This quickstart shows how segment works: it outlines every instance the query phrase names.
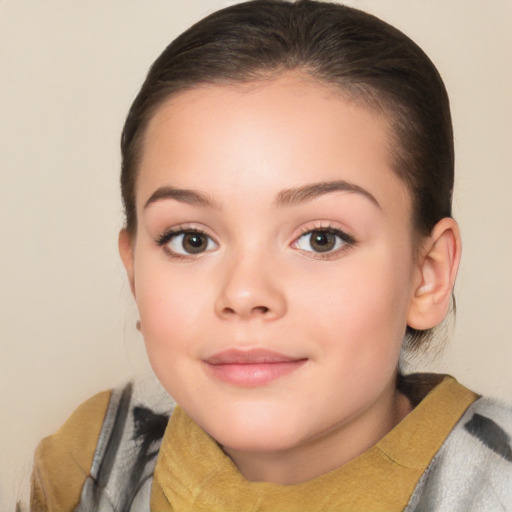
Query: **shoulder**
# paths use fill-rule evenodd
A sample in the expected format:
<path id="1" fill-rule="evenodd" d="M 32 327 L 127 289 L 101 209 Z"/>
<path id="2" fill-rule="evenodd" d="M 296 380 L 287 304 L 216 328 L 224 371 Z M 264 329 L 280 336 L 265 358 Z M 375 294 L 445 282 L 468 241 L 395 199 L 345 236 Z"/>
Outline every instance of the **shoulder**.
<path id="1" fill-rule="evenodd" d="M 34 459 L 34 468 L 32 478 L 32 492 L 31 501 L 33 510 L 71 510 L 78 502 L 80 490 L 89 473 L 97 443 L 112 393 L 111 391 L 105 391 L 94 396 L 78 407 L 60 429 L 54 434 L 43 439 L 37 448 Z"/>
<path id="2" fill-rule="evenodd" d="M 509 462 L 512 470 L 512 407 L 506 405 L 495 400 L 487 398 L 481 398 L 469 409 L 465 416 L 465 421 L 461 423 L 460 427 L 462 427 L 465 433 L 469 434 L 474 441 L 478 443 L 484 453 L 489 452 L 499 456 L 501 460 Z"/>
<path id="3" fill-rule="evenodd" d="M 495 400 L 487 398 L 479 398 L 467 410 L 445 441 L 421 479 L 413 496 L 408 511 L 434 510 L 489 512 L 497 510 L 512 511 L 512 408 Z"/>
<path id="4" fill-rule="evenodd" d="M 156 447 L 162 436 L 174 403 L 151 376 L 96 395 L 79 406 L 57 433 L 43 440 L 36 451 L 32 481 L 31 507 L 36 511 L 50 510 L 54 511 L 93 510 L 91 499 L 97 505 L 103 500 L 118 502 L 131 494 L 125 484 L 137 473 L 141 479 L 146 479 Z M 129 510 L 122 504 L 119 510 Z"/>

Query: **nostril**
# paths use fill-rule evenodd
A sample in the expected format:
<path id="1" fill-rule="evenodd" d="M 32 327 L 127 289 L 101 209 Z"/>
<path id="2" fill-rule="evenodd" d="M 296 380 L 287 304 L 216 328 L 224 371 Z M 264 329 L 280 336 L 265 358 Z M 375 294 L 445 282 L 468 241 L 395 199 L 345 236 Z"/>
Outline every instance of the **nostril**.
<path id="1" fill-rule="evenodd" d="M 271 311 L 270 307 L 262 306 L 257 306 L 250 308 L 235 308 L 227 306 L 221 309 L 221 314 L 225 317 L 230 317 L 239 316 L 244 317 L 261 316 L 268 315 Z"/>

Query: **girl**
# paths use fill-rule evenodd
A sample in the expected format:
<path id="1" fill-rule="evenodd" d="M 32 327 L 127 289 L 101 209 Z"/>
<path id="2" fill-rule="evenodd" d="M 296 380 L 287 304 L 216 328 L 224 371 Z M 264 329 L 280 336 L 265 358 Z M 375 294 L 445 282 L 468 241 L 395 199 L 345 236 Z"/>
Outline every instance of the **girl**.
<path id="1" fill-rule="evenodd" d="M 282 511 L 507 510 L 512 502 L 511 412 L 461 386 L 451 377 L 436 375 L 401 375 L 399 361 L 404 352 L 421 350 L 448 313 L 460 257 L 460 234 L 450 212 L 453 186 L 453 144 L 448 99 L 439 74 L 424 53 L 402 33 L 370 15 L 339 5 L 309 1 L 256 0 L 221 10 L 198 23 L 173 42 L 154 63 L 129 112 L 122 136 L 122 193 L 127 221 L 119 237 L 119 250 L 139 312 L 141 329 L 151 364 L 167 395 L 148 394 L 136 384 L 98 395 L 80 407 L 57 434 L 43 441 L 36 452 L 32 497 L 33 510 Z"/>

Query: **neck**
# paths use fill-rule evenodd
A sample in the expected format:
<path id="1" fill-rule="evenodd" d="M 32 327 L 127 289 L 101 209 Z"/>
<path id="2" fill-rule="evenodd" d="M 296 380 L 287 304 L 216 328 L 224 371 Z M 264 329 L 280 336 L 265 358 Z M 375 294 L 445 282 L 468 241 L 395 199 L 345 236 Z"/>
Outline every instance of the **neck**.
<path id="1" fill-rule="evenodd" d="M 307 481 L 329 472 L 347 463 L 361 454 L 376 443 L 398 424 L 412 409 L 408 398 L 397 391 L 394 385 L 379 398 L 379 404 L 375 404 L 351 418 L 303 444 L 283 451 L 261 452 L 243 452 L 224 448 L 225 452 L 229 455 L 245 478 L 250 481 L 271 482 L 283 485 L 292 485 Z"/>

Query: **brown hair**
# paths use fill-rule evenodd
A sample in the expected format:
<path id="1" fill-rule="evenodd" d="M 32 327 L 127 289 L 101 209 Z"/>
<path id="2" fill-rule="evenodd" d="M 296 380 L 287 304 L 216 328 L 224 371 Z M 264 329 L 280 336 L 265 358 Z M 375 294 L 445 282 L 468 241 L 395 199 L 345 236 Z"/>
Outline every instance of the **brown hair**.
<path id="1" fill-rule="evenodd" d="M 434 65 L 421 49 L 405 35 L 380 19 L 358 10 L 337 4 L 310 0 L 299 0 L 293 3 L 282 0 L 253 0 L 222 9 L 201 20 L 173 41 L 154 62 L 141 89 L 130 108 L 121 139 L 122 161 L 121 186 L 126 218 L 126 229 L 132 234 L 136 234 L 135 187 L 146 127 L 158 107 L 173 94 L 204 84 L 232 84 L 275 77 L 286 71 L 298 70 L 322 82 L 336 86 L 348 97 L 382 111 L 389 120 L 394 138 L 392 152 L 394 170 L 407 186 L 412 196 L 414 233 L 420 236 L 428 235 L 440 219 L 451 216 L 454 159 L 452 129 L 448 97 L 443 83 Z M 418 347 L 428 336 L 429 331 L 418 331 L 408 328 L 409 344 Z"/>

